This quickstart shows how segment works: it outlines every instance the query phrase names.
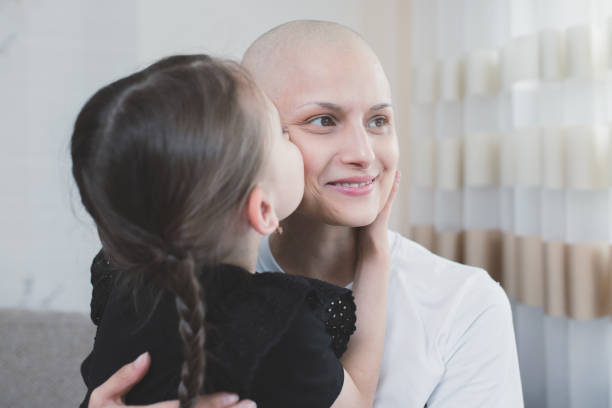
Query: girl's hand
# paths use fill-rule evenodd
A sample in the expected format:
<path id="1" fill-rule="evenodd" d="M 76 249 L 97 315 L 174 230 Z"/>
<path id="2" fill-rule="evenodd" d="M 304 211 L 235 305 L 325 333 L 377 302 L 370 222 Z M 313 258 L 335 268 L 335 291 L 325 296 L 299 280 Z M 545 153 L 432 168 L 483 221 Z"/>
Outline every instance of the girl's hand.
<path id="1" fill-rule="evenodd" d="M 378 255 L 383 256 L 388 256 L 389 251 L 387 235 L 389 218 L 393 201 L 399 186 L 401 173 L 396 170 L 394 181 L 385 205 L 372 224 L 360 228 L 358 236 L 358 251 L 361 258 L 365 257 Z"/>
<path id="2" fill-rule="evenodd" d="M 387 293 L 389 280 L 390 256 L 387 233 L 387 226 L 392 203 L 399 184 L 399 172 L 396 172 L 394 181 L 384 206 L 372 224 L 358 229 L 355 279 L 353 283 L 353 294 L 356 306 L 356 331 L 352 336 L 347 350 L 341 358 L 345 371 L 345 379 L 342 391 L 332 407 L 339 408 L 372 407 L 379 377 L 384 345 L 386 325 Z"/>
<path id="3" fill-rule="evenodd" d="M 149 368 L 151 360 L 148 353 L 144 353 L 133 362 L 125 365 L 114 374 L 104 383 L 95 389 L 91 395 L 88 408 L 112 408 L 127 407 L 122 399 L 130 390 L 135 385 L 144 377 Z M 237 395 L 228 393 L 218 393 L 210 395 L 202 396 L 198 400 L 195 408 L 256 408 L 256 403 L 246 400 L 240 401 Z M 150 405 L 140 407 L 144 408 L 178 408 L 178 401 L 166 401 Z"/>

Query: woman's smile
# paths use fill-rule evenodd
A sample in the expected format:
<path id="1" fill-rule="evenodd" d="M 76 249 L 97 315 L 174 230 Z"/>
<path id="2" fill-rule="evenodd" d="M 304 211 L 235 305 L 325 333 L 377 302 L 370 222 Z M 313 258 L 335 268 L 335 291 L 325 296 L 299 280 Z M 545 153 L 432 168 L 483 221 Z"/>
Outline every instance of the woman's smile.
<path id="1" fill-rule="evenodd" d="M 355 176 L 357 177 L 352 177 L 335 180 L 326 184 L 330 188 L 342 194 L 353 196 L 361 196 L 369 194 L 374 190 L 377 179 L 377 176 Z"/>

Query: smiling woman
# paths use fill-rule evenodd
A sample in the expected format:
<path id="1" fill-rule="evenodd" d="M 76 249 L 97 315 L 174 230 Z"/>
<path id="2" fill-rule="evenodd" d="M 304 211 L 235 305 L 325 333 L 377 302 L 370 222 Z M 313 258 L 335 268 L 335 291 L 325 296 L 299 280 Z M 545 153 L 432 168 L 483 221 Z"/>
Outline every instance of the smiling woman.
<path id="1" fill-rule="evenodd" d="M 315 54 L 290 55 L 280 74 L 282 81 L 275 80 L 275 86 L 269 88 L 273 94 L 276 89 L 289 88 L 298 90 L 279 99 L 277 106 L 294 142 L 300 149 L 304 157 L 305 173 L 305 196 L 296 214 L 307 216 L 326 214 L 328 223 L 355 226 L 361 226 L 371 223 L 384 204 L 384 200 L 391 186 L 399 154 L 391 101 L 391 93 L 386 76 L 376 56 L 359 42 L 347 35 L 349 42 L 334 43 L 318 49 Z M 263 81 L 270 74 L 250 65 L 248 53 L 244 60 Z M 321 75 L 321 67 L 327 64 L 334 65 L 336 69 Z M 366 183 L 362 186 L 350 186 L 358 183 Z"/>
<path id="2" fill-rule="evenodd" d="M 350 286 L 355 276 L 354 268 L 360 250 L 357 232 L 373 220 L 380 209 L 398 163 L 398 143 L 389 83 L 377 57 L 359 35 L 341 26 L 324 22 L 298 21 L 280 26 L 260 37 L 246 53 L 243 62 L 278 108 L 281 118 L 304 157 L 305 181 L 304 197 L 297 211 L 283 222 L 285 233 L 267 238 L 260 249 L 258 271 L 271 270 L 318 278 L 340 285 Z M 438 257 L 396 233 L 389 232 L 391 255 L 388 326 L 385 341 L 385 352 L 375 406 L 380 407 L 409 406 L 413 407 L 490 406 L 514 408 L 523 406 L 510 307 L 504 292 L 483 270 L 459 265 Z M 356 282 L 352 288 L 357 292 L 363 289 Z"/>

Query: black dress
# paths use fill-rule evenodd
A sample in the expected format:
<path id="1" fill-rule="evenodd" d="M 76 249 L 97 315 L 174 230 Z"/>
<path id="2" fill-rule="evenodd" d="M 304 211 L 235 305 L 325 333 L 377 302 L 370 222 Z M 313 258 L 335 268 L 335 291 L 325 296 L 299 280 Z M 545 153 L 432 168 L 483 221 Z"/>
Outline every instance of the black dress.
<path id="1" fill-rule="evenodd" d="M 339 358 L 345 350 L 350 336 L 355 331 L 355 305 L 350 291 L 321 281 L 279 273 L 252 274 L 236 266 L 221 265 L 201 270 L 199 276 L 206 306 L 205 328 L 206 332 L 206 366 L 204 393 L 224 391 L 238 393 L 240 397 L 254 400 L 260 408 L 287 407 L 330 407 L 339 394 L 344 382 L 343 369 Z M 92 264 L 92 283 L 94 287 L 91 306 L 92 319 L 98 326 L 93 349 L 80 368 L 88 390 L 81 407 L 87 406 L 91 392 L 122 366 L 147 350 L 152 356 L 152 364 L 146 376 L 126 396 L 126 404 L 148 404 L 177 398 L 180 370 L 183 359 L 174 296 L 166 291 L 151 315 L 139 313 L 132 295 L 126 291 L 113 288 L 118 274 L 100 252 Z"/>

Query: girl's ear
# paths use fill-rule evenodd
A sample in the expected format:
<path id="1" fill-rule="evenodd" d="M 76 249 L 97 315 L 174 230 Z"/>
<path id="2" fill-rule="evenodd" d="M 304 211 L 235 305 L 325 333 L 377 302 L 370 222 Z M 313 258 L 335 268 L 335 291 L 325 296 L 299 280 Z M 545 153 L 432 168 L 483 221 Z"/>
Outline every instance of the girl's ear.
<path id="1" fill-rule="evenodd" d="M 256 186 L 250 193 L 247 202 L 247 217 L 250 224 L 256 231 L 263 235 L 268 235 L 274 232 L 279 225 L 279 221 L 271 202 L 266 198 L 264 193 L 260 187 Z"/>

